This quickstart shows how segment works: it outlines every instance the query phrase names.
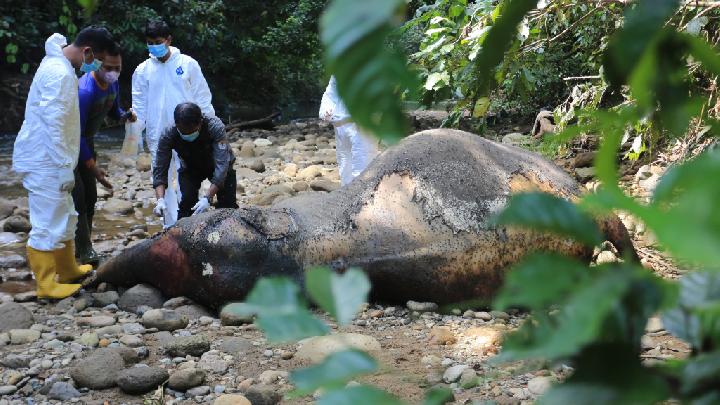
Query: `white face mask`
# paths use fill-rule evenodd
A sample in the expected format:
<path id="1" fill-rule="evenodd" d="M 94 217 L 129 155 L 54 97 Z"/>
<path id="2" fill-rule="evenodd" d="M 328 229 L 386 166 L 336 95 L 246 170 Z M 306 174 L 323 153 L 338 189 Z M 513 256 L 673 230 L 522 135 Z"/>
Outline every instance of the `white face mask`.
<path id="1" fill-rule="evenodd" d="M 120 72 L 115 71 L 111 71 L 109 72 L 104 72 L 103 74 L 103 78 L 106 82 L 111 84 L 117 81 L 119 77 L 120 73 Z"/>

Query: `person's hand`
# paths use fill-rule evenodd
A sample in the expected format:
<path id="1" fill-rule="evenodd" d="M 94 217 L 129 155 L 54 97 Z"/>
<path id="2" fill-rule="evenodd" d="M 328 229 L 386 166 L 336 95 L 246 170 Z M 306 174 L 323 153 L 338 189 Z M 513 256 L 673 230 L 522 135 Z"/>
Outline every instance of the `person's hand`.
<path id="1" fill-rule="evenodd" d="M 323 118 L 324 121 L 331 121 L 333 114 L 333 112 L 328 110 L 328 111 L 325 112 Z"/>
<path id="2" fill-rule="evenodd" d="M 167 208 L 164 198 L 159 198 L 153 211 L 156 216 L 164 216 L 165 211 Z"/>
<path id="3" fill-rule="evenodd" d="M 129 109 L 121 119 L 122 124 L 123 123 L 127 121 L 132 122 L 133 122 L 137 121 L 137 117 L 136 115 L 132 109 Z"/>
<path id="4" fill-rule="evenodd" d="M 110 190 L 114 190 L 112 185 L 106 178 L 106 173 L 103 169 L 96 167 L 94 172 L 97 180 L 101 185 Z"/>
<path id="5" fill-rule="evenodd" d="M 193 206 L 192 209 L 194 211 L 193 215 L 196 215 L 201 213 L 205 211 L 210 207 L 210 203 L 207 197 L 203 197 L 199 199 L 198 203 Z"/>
<path id="6" fill-rule="evenodd" d="M 60 192 L 72 192 L 75 184 L 74 170 L 65 168 L 60 170 L 58 176 L 59 186 Z"/>

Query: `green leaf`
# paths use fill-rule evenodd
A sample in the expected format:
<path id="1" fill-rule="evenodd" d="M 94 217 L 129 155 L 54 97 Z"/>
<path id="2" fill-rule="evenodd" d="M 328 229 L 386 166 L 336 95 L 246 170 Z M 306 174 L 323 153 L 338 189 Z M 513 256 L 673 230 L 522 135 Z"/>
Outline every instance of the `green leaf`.
<path id="1" fill-rule="evenodd" d="M 319 365 L 292 371 L 290 375 L 291 382 L 297 387 L 297 394 L 304 395 L 311 393 L 321 387 L 326 389 L 339 388 L 343 387 L 346 383 L 357 376 L 374 372 L 377 368 L 377 362 L 370 356 L 363 352 L 355 350 L 348 350 L 331 354 Z"/>
<path id="2" fill-rule="evenodd" d="M 426 392 L 424 400 L 422 404 L 425 405 L 443 405 L 449 402 L 453 402 L 455 398 L 451 390 L 447 388 L 432 388 Z"/>
<path id="3" fill-rule="evenodd" d="M 720 352 L 715 352 L 701 354 L 691 359 L 687 360 L 682 370 L 681 379 L 682 383 L 681 390 L 685 396 L 694 396 L 710 389 L 717 388 L 720 383 Z"/>
<path id="4" fill-rule="evenodd" d="M 509 49 L 511 44 L 514 39 L 519 25 L 525 15 L 537 5 L 537 0 L 508 0 L 497 7 L 495 12 L 499 12 L 499 15 L 484 40 L 482 49 L 475 60 L 476 64 L 476 68 L 475 77 L 479 78 L 476 85 L 475 94 L 477 97 L 486 96 L 491 87 L 492 72 L 503 60 L 505 52 Z"/>
<path id="5" fill-rule="evenodd" d="M 310 269 L 306 275 L 306 287 L 310 295 L 317 304 L 327 311 L 337 320 L 340 325 L 346 325 L 351 322 L 363 303 L 367 301 L 367 297 L 370 290 L 370 283 L 366 275 L 359 269 L 351 268 L 341 275 L 335 273 L 325 267 Z"/>
<path id="6" fill-rule="evenodd" d="M 720 343 L 720 337 L 717 333 L 716 315 L 717 305 L 720 300 L 720 273 L 714 272 L 693 272 L 682 277 L 680 281 L 680 291 L 677 306 L 662 315 L 663 324 L 666 330 L 675 336 L 686 341 L 694 347 L 701 348 L 706 337 L 713 337 Z"/>
<path id="7" fill-rule="evenodd" d="M 323 322 L 312 316 L 309 311 L 303 309 L 299 309 L 293 313 L 258 316 L 256 323 L 264 332 L 269 343 L 280 343 L 296 341 L 304 338 L 328 334 L 329 330 L 328 326 Z"/>
<path id="8" fill-rule="evenodd" d="M 298 287 L 291 279 L 284 277 L 270 277 L 260 279 L 256 284 L 248 296 L 246 302 L 247 306 L 247 310 L 259 315 L 288 314 L 296 312 L 298 309 L 304 306 L 300 298 L 300 292 Z"/>
<path id="9" fill-rule="evenodd" d="M 560 303 L 576 289 L 591 279 L 591 270 L 588 266 L 577 261 L 557 254 L 545 254 L 537 253 L 529 256 L 507 274 L 505 283 L 493 305 L 498 309 L 506 309 L 512 306 L 527 308 L 535 310 L 544 309 L 551 305 Z M 554 280 L 548 284 L 547 280 Z"/>
<path id="10" fill-rule="evenodd" d="M 513 197 L 508 206 L 500 215 L 498 219 L 500 224 L 507 224 L 525 226 L 541 231 L 546 231 L 565 236 L 572 237 L 591 246 L 600 244 L 603 240 L 602 235 L 593 219 L 583 212 L 579 210 L 577 206 L 561 198 L 545 193 L 534 192 L 519 194 Z"/>
<path id="11" fill-rule="evenodd" d="M 385 405 L 402 405 L 402 402 L 394 396 L 386 392 L 370 386 L 361 385 L 347 388 L 340 390 L 335 390 L 331 391 L 319 398 L 316 405 L 355 405 L 362 404 Z"/>
<path id="12" fill-rule="evenodd" d="M 334 0 L 328 7 L 321 19 L 321 38 L 326 50 L 325 54 L 328 70 L 336 76 L 338 90 L 354 121 L 360 126 L 390 143 L 395 142 L 408 133 L 408 127 L 400 101 L 400 93 L 405 89 L 413 90 L 419 88 L 417 76 L 408 70 L 405 57 L 385 46 L 386 39 L 394 26 L 399 22 L 398 18 L 405 4 L 404 0 Z"/>

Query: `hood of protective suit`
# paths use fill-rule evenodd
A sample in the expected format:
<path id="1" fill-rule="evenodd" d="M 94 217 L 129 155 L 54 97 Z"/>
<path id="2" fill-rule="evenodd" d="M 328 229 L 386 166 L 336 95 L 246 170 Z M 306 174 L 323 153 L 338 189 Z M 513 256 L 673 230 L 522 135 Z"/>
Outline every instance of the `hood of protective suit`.
<path id="1" fill-rule="evenodd" d="M 62 51 L 63 47 L 67 45 L 67 39 L 62 35 L 57 33 L 53 33 L 46 41 L 45 46 L 45 51 L 47 56 L 64 56 Z"/>

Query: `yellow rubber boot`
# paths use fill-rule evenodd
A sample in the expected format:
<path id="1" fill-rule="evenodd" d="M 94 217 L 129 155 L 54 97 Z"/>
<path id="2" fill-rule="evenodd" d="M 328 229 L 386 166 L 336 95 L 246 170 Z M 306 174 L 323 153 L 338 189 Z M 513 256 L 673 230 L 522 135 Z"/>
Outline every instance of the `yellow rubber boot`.
<path id="1" fill-rule="evenodd" d="M 62 299 L 70 296 L 74 294 L 81 288 L 81 284 L 61 284 L 56 281 L 56 271 L 55 252 L 49 251 L 42 251 L 36 250 L 28 246 L 27 253 L 29 265 L 36 278 L 36 290 L 38 298 L 49 298 Z"/>
<path id="2" fill-rule="evenodd" d="M 54 251 L 56 264 L 57 266 L 56 271 L 59 283 L 69 283 L 75 281 L 91 272 L 93 270 L 92 265 L 78 265 L 75 258 L 74 240 L 64 241 L 65 247 Z"/>

